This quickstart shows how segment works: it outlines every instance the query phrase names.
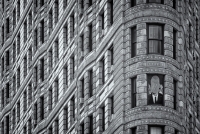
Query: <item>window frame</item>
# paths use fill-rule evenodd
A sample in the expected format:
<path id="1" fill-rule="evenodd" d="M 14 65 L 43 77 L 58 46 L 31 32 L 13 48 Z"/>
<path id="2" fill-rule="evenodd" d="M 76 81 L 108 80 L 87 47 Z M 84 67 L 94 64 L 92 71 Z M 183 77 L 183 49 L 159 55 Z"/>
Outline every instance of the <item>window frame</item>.
<path id="1" fill-rule="evenodd" d="M 132 28 L 131 26 L 131 58 L 135 57 L 137 54 L 137 26 L 133 26 Z M 135 37 L 135 41 L 134 39 Z"/>
<path id="2" fill-rule="evenodd" d="M 137 97 L 136 99 L 137 93 L 137 84 L 136 80 L 137 82 L 137 77 L 133 77 L 132 79 L 131 77 L 131 108 L 133 108 L 137 106 Z"/>
<path id="3" fill-rule="evenodd" d="M 147 54 L 155 54 L 164 55 L 164 25 L 166 24 L 160 23 L 147 23 L 147 30 L 146 28 L 147 34 Z M 161 26 L 162 30 L 161 33 L 162 31 L 162 40 L 156 39 L 149 39 L 149 32 L 150 34 L 149 27 L 151 25 Z M 154 40 L 161 41 L 161 52 L 159 53 L 149 53 L 149 40 Z"/>

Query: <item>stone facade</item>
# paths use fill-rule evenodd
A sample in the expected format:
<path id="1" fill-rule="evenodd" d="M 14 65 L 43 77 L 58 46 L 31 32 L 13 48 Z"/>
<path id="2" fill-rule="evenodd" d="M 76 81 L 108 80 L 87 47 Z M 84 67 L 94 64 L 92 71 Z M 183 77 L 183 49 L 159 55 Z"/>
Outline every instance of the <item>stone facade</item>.
<path id="1" fill-rule="evenodd" d="M 200 37 L 199 32 L 200 0 L 75 0 L 1 0 L 0 21 L 1 44 L 0 47 L 0 78 L 0 133 L 10 134 L 8 133 L 17 134 L 25 133 L 32 134 L 102 134 L 151 134 L 155 132 L 166 134 L 200 134 L 200 128 L 200 57 Z M 159 84 L 159 93 L 162 94 L 161 100 L 158 104 L 154 104 L 157 98 L 150 103 L 151 92 L 156 89 Z M 156 47 L 156 42 L 161 45 Z M 159 81 L 157 86 L 155 80 Z M 150 44 L 152 40 L 155 44 Z"/>

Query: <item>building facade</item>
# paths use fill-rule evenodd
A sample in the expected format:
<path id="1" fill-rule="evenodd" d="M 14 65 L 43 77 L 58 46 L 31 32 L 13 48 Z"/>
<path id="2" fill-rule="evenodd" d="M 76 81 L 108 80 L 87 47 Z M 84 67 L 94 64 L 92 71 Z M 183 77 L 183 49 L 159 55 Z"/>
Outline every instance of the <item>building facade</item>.
<path id="1" fill-rule="evenodd" d="M 7 134 L 127 134 L 200 134 L 200 57 L 200 37 L 199 33 L 200 1 L 196 0 L 1 0 L 0 25 L 0 91 L 0 134 Z"/>

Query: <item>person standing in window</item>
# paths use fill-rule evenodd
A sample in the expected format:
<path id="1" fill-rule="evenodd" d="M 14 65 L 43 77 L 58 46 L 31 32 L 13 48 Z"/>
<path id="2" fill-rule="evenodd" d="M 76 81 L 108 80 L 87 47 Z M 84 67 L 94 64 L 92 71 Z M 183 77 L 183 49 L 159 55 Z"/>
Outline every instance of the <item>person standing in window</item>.
<path id="1" fill-rule="evenodd" d="M 158 76 L 154 75 L 151 79 L 151 85 L 149 85 L 149 89 L 150 93 L 148 96 L 148 104 L 153 105 L 163 105 L 163 93 L 162 88 L 164 87 L 160 84 L 160 80 Z"/>

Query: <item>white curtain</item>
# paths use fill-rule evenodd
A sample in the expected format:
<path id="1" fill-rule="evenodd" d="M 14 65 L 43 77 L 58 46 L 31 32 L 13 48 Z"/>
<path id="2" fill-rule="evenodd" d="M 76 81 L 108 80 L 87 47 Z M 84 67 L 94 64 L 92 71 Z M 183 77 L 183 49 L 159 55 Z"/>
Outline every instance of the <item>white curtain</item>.
<path id="1" fill-rule="evenodd" d="M 150 130 L 150 134 L 162 134 L 162 128 L 158 127 L 151 127 Z"/>
<path id="2" fill-rule="evenodd" d="M 149 53 L 160 53 L 161 55 L 161 49 L 163 35 L 162 37 L 162 26 L 156 25 L 149 25 Z"/>

